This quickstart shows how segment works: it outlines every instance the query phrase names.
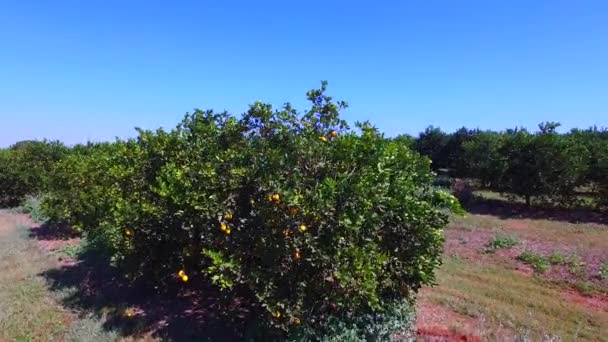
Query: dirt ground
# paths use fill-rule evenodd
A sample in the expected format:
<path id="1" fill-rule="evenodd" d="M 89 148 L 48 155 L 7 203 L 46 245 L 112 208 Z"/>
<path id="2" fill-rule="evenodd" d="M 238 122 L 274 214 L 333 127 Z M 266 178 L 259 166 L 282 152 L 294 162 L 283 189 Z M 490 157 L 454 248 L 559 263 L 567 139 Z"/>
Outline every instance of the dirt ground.
<path id="1" fill-rule="evenodd" d="M 444 255 L 446 262 L 438 273 L 439 286 L 423 289 L 419 296 L 417 329 L 423 341 L 460 341 L 476 339 L 510 341 L 524 337 L 546 341 L 573 340 L 608 341 L 608 282 L 599 276 L 600 266 L 608 262 L 608 226 L 589 222 L 576 223 L 540 218 L 502 217 L 495 215 L 470 214 L 462 218 L 454 218 L 445 233 L 446 239 Z M 542 273 L 536 272 L 532 266 L 517 259 L 524 252 L 530 252 L 549 258 L 556 255 L 564 259 L 560 264 L 551 264 L 548 270 Z M 493 240 L 507 235 L 517 242 L 510 248 L 489 249 L 489 244 Z M 431 336 L 434 332 L 443 332 L 443 337 Z"/>

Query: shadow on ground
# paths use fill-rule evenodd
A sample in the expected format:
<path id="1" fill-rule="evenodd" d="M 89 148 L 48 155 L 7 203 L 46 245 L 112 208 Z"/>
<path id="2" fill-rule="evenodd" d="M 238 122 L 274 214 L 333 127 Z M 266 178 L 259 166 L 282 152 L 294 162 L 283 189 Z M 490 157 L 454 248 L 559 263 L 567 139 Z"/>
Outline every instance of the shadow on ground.
<path id="1" fill-rule="evenodd" d="M 464 206 L 469 213 L 483 215 L 489 215 L 498 217 L 502 219 L 516 218 L 521 219 L 542 219 L 575 223 L 590 223 L 608 225 L 608 213 L 586 209 L 569 209 L 529 207 L 522 203 L 515 203 L 505 200 L 477 197 Z"/>
<path id="2" fill-rule="evenodd" d="M 75 238 L 80 237 L 80 233 L 67 225 L 63 224 L 53 223 L 48 222 L 40 224 L 30 231 L 30 237 L 39 240 L 67 240 Z"/>
<path id="3" fill-rule="evenodd" d="M 63 262 L 59 268 L 47 270 L 40 274 L 47 280 L 50 291 L 56 295 L 63 306 L 83 318 L 94 317 L 106 332 L 138 338 L 154 337 L 171 341 L 241 341 L 247 329 L 245 322 L 250 321 L 246 312 L 236 299 L 223 296 L 216 288 L 193 288 L 197 282 L 196 275 L 187 283 L 180 283 L 172 279 L 168 280 L 169 285 L 160 289 L 144 279 L 131 283 L 127 281 L 109 261 L 98 252 L 93 250 L 85 252 L 72 262 Z M 71 239 L 75 233 L 69 230 L 56 231 L 54 226 L 40 226 L 30 230 L 31 237 L 40 240 Z"/>

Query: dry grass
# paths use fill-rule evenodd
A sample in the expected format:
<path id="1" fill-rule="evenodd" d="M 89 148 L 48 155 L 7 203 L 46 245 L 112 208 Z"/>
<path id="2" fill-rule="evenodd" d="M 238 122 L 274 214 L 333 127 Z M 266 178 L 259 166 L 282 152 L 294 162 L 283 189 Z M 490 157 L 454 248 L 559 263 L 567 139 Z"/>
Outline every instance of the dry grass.
<path id="1" fill-rule="evenodd" d="M 608 283 L 599 280 L 595 275 L 596 264 L 608 260 L 608 226 L 592 218 L 571 223 L 552 213 L 544 215 L 542 211 L 525 212 L 521 215 L 503 215 L 507 210 L 491 212 L 494 208 L 489 207 L 486 212 L 453 217 L 446 231 L 448 240 L 445 263 L 438 272 L 438 286 L 422 291 L 419 305 L 437 307 L 471 319 L 462 330 L 479 335 L 485 340 L 515 340 L 608 341 Z M 550 275 L 535 275 L 516 259 L 520 252 L 528 249 L 546 257 L 562 253 L 564 261 L 553 266 L 556 270 Z M 492 253 L 483 252 L 496 236 L 517 236 L 518 245 L 509 250 Z M 558 268 L 567 269 L 567 258 L 580 256 L 585 262 L 586 271 L 574 276 L 571 272 L 559 273 Z M 441 322 L 449 327 L 453 322 Z M 560 282 L 561 276 L 569 277 Z"/>
<path id="2" fill-rule="evenodd" d="M 45 281 L 38 274 L 48 266 L 48 260 L 43 256 L 32 242 L 26 239 L 27 229 L 17 225 L 22 224 L 15 215 L 8 217 L 5 212 L 0 212 L 3 235 L 0 240 L 0 341 L 51 341 L 56 340 L 65 333 L 70 322 L 70 315 L 52 300 L 47 294 Z"/>
<path id="3" fill-rule="evenodd" d="M 527 336 L 533 340 L 541 340 L 546 337 L 559 337 L 564 341 L 578 340 L 605 341 L 608 336 L 608 312 L 600 310 L 593 310 L 583 305 L 565 300 L 563 289 L 540 279 L 497 267 L 479 267 L 457 259 L 449 258 L 439 272 L 439 286 L 424 292 L 422 299 L 446 307 L 456 312 L 484 322 L 478 332 L 484 338 L 490 340 L 496 337 L 496 332 L 503 331 L 507 328 L 519 336 Z"/>
<path id="4" fill-rule="evenodd" d="M 30 222 L 20 215 L 0 210 L 0 342 L 9 341 L 88 341 L 92 342 L 115 341 L 120 340 L 118 333 L 105 329 L 102 318 L 91 316 L 79 316 L 65 309 L 60 303 L 61 297 L 70 295 L 69 289 L 58 294 L 49 291 L 48 285 L 42 274 L 46 271 L 57 266 L 50 257 L 42 252 L 35 242 L 28 237 L 29 227 Z"/>
<path id="5" fill-rule="evenodd" d="M 450 229 L 462 229 L 470 231 L 479 230 L 488 230 L 496 232 L 510 233 L 515 234 L 522 239 L 537 240 L 542 240 L 550 243 L 571 245 L 585 249 L 590 249 L 608 250 L 608 227 L 596 224 L 574 223 L 544 219 L 530 219 L 514 218 L 502 219 L 498 217 L 489 215 L 477 215 L 469 214 L 463 217 L 455 216 L 451 220 Z"/>

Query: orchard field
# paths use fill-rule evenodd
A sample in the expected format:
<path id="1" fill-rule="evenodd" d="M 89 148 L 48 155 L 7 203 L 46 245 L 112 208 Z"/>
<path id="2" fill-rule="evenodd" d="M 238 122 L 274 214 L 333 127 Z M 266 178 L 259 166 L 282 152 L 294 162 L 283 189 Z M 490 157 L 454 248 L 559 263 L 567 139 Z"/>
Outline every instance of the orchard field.
<path id="1" fill-rule="evenodd" d="M 197 109 L 172 130 L 139 130 L 136 138 L 68 147 L 57 141 L 23 141 L 0 151 L 0 206 L 7 208 L 0 212 L 0 341 L 111 341 L 200 340 L 383 341 L 388 340 L 463 341 L 607 341 L 608 329 L 608 130 L 594 128 L 558 133 L 559 123 L 542 123 L 536 133 L 519 128 L 498 132 L 463 129 L 449 135 L 432 126 L 417 137 L 387 138 L 369 123 L 357 123 L 352 130 L 338 114 L 347 104 L 326 96 L 326 84 L 307 93 L 311 108 L 299 113 L 288 104 L 277 110 L 264 103 L 255 103 L 240 117 Z"/>

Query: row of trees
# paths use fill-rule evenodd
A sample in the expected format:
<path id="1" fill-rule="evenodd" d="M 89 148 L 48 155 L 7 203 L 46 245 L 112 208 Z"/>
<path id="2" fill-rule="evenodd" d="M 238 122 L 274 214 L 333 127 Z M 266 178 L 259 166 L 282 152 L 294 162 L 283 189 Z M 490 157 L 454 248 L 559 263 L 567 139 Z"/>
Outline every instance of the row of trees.
<path id="1" fill-rule="evenodd" d="M 540 123 L 538 131 L 533 132 L 520 128 L 506 130 L 501 132 L 462 128 L 451 134 L 446 133 L 435 127 L 429 127 L 416 138 L 401 135 L 398 139 L 407 143 L 422 154 L 432 159 L 435 171 L 446 169 L 452 176 L 477 179 L 481 185 L 486 188 L 523 197 L 528 204 L 533 200 L 545 203 L 570 206 L 591 199 L 596 206 L 606 205 L 608 201 L 608 130 L 595 127 L 583 130 L 575 129 L 563 134 L 557 133 L 558 123 Z"/>
<path id="2" fill-rule="evenodd" d="M 288 105 L 279 110 L 257 102 L 241 117 L 201 110 L 189 115 L 173 130 L 139 131 L 136 139 L 66 148 L 58 143 L 26 143 L 26 151 L 17 146 L 5 151 L 6 170 L 27 161 L 6 178 L 18 183 L 19 191 L 1 187 L 10 204 L 26 192 L 42 192 L 44 212 L 55 222 L 66 223 L 83 232 L 92 244 L 100 246 L 112 256 L 113 263 L 132 281 L 143 280 L 162 289 L 175 283 L 195 289 L 204 284 L 215 286 L 230 298 L 238 296 L 256 321 L 253 331 L 270 331 L 282 335 L 298 336 L 299 340 L 324 340 L 329 334 L 333 340 L 387 340 L 391 334 L 411 325 L 411 304 L 419 287 L 434 283 L 434 272 L 440 261 L 443 239 L 441 228 L 447 224 L 449 211 L 459 211 L 458 201 L 448 193 L 435 187 L 429 161 L 399 142 L 387 139 L 369 124 L 359 124 L 354 132 L 339 117 L 339 110 L 347 105 L 325 95 L 325 86 L 307 93 L 311 108 L 300 114 Z M 241 317 L 227 312 L 225 318 L 240 327 Z M 42 146 L 47 153 L 31 153 Z M 22 152 L 28 154 L 24 159 L 13 156 Z"/>

